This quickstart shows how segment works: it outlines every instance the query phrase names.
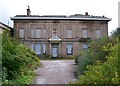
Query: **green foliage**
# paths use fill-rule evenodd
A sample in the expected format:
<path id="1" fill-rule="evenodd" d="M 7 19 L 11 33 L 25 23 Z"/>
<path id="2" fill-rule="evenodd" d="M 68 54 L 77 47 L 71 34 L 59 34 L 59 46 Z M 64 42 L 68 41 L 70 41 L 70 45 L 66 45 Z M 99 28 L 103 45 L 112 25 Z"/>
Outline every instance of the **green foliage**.
<path id="1" fill-rule="evenodd" d="M 120 48 L 120 42 L 117 46 L 117 44 L 114 46 L 113 46 L 110 48 L 111 52 L 108 56 L 107 59 L 108 57 L 107 61 L 102 63 L 103 62 L 97 61 L 97 64 L 94 66 L 87 66 L 87 69 L 90 71 L 88 71 L 83 75 L 81 75 L 79 79 L 75 84 L 120 84 L 120 68 L 119 70 L 120 62 L 119 64 L 120 60 L 120 57 L 118 56 L 118 52 L 120 52 L 119 48 L 118 50 L 118 45 Z"/>
<path id="2" fill-rule="evenodd" d="M 108 47 L 111 47 L 106 44 L 110 41 L 107 39 L 98 39 L 100 40 L 93 41 L 89 43 L 89 47 L 91 47 L 81 53 L 80 54 L 79 59 L 78 57 L 78 62 L 77 69 L 78 75 L 80 75 L 84 73 L 87 69 L 86 70 L 86 66 L 91 65 L 95 65 L 97 60 L 100 60 L 102 62 L 106 61 L 106 58 L 104 58 L 108 55 L 109 51 L 108 50 L 104 50 L 104 47 L 110 48 Z"/>
<path id="3" fill-rule="evenodd" d="M 117 28 L 111 36 L 106 40 L 107 39 L 98 40 L 91 42 L 89 47 L 90 47 L 89 49 L 83 52 L 79 58 L 78 65 L 78 69 L 79 77 L 78 81 L 77 81 L 71 84 L 120 84 L 120 54 L 119 55 L 120 49 L 120 40 L 117 40 L 120 38 L 119 36 L 119 32 L 120 28 Z"/>
<path id="4" fill-rule="evenodd" d="M 40 65 L 40 61 L 35 53 L 28 48 L 24 45 L 19 42 L 15 39 L 10 37 L 9 33 L 8 32 L 4 32 L 3 34 L 2 41 L 2 83 L 5 84 L 12 84 L 10 83 L 16 84 L 21 83 L 25 84 L 29 82 L 31 82 L 29 81 L 33 78 L 29 78 L 34 76 L 34 72 L 33 72 L 35 68 L 36 68 Z M 30 71 L 32 72 L 29 72 Z"/>

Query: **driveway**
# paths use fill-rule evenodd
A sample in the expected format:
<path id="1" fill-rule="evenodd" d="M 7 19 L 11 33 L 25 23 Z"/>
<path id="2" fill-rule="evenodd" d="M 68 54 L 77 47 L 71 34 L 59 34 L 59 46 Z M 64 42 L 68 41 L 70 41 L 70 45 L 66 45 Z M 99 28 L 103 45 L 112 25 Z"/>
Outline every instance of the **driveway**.
<path id="1" fill-rule="evenodd" d="M 33 84 L 67 84 L 72 81 L 75 81 L 76 80 L 74 76 L 74 73 L 73 73 L 75 69 L 75 67 L 74 60 L 41 60 L 41 62 L 43 65 L 43 67 L 38 68 L 36 71 L 37 75 L 34 81 L 33 80 Z"/>

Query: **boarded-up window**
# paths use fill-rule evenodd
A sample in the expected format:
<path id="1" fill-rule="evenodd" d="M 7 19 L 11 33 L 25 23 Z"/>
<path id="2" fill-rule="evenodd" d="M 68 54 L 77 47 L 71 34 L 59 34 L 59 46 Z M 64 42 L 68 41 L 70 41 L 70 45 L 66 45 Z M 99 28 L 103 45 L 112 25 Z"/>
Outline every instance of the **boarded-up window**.
<path id="1" fill-rule="evenodd" d="M 19 38 L 24 38 L 25 33 L 24 35 L 24 29 L 20 29 L 19 32 Z"/>
<path id="2" fill-rule="evenodd" d="M 87 29 L 83 29 L 82 32 L 82 36 L 83 38 L 87 38 L 88 36 L 88 34 Z"/>
<path id="3" fill-rule="evenodd" d="M 41 45 L 40 44 L 36 44 L 35 46 L 35 50 L 36 54 L 41 54 Z"/>
<path id="4" fill-rule="evenodd" d="M 36 29 L 36 38 L 40 38 L 41 36 L 41 29 Z"/>
<path id="5" fill-rule="evenodd" d="M 66 50 L 67 55 L 72 55 L 73 51 L 73 47 L 72 43 L 67 43 L 67 48 L 66 46 L 67 50 L 66 48 L 67 52 Z"/>
<path id="6" fill-rule="evenodd" d="M 31 29 L 31 38 L 34 38 L 35 34 L 34 29 Z"/>
<path id="7" fill-rule="evenodd" d="M 97 29 L 95 33 L 96 34 L 96 38 L 101 38 L 101 30 L 99 29 Z"/>

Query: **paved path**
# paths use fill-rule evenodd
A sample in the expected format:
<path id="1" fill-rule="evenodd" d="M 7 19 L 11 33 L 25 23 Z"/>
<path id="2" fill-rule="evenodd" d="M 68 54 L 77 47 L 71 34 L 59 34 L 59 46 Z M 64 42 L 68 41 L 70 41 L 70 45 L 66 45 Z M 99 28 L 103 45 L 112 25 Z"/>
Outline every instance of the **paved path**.
<path id="1" fill-rule="evenodd" d="M 74 60 L 43 60 L 40 62 L 44 65 L 43 66 L 42 68 L 38 68 L 36 71 L 37 75 L 34 81 L 33 80 L 33 84 L 67 84 L 72 81 L 73 81 L 77 80 L 74 78 L 74 73 L 73 73 L 75 69 L 75 67 Z"/>

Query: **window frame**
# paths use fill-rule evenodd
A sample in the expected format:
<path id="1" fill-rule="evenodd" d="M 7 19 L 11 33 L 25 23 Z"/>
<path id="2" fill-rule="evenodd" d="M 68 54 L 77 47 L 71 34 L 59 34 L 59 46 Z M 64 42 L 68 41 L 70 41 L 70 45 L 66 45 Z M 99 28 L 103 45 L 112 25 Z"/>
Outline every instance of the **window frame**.
<path id="1" fill-rule="evenodd" d="M 41 51 L 41 44 L 40 43 L 36 43 L 35 46 L 35 53 L 38 54 L 42 54 Z M 38 45 L 39 45 L 39 46 L 38 47 Z"/>
<path id="2" fill-rule="evenodd" d="M 95 35 L 97 39 L 101 38 L 101 29 L 96 29 L 95 31 Z"/>
<path id="3" fill-rule="evenodd" d="M 83 28 L 82 31 L 82 37 L 84 38 L 88 38 L 88 30 Z"/>
<path id="4" fill-rule="evenodd" d="M 24 28 L 20 28 L 19 31 L 19 38 L 25 38 L 25 29 Z M 22 32 L 21 33 L 21 31 L 22 31 Z"/>
<path id="5" fill-rule="evenodd" d="M 36 28 L 35 31 L 35 38 L 41 38 L 42 35 L 41 28 Z"/>
<path id="6" fill-rule="evenodd" d="M 43 43 L 43 50 L 42 48 L 43 54 L 46 54 L 46 43 Z M 44 47 L 44 45 L 45 45 L 45 46 Z"/>
<path id="7" fill-rule="evenodd" d="M 66 54 L 69 55 L 73 55 L 73 44 L 71 43 L 67 43 L 66 46 Z"/>

